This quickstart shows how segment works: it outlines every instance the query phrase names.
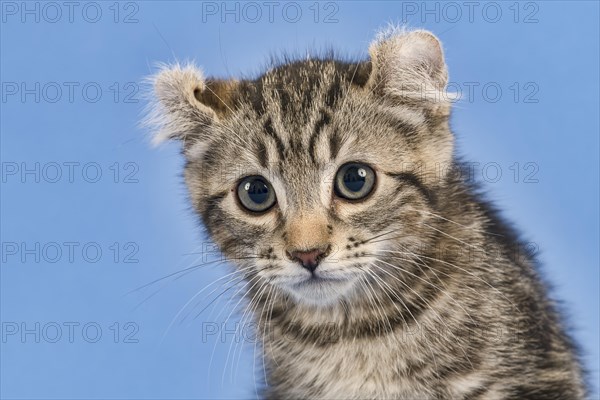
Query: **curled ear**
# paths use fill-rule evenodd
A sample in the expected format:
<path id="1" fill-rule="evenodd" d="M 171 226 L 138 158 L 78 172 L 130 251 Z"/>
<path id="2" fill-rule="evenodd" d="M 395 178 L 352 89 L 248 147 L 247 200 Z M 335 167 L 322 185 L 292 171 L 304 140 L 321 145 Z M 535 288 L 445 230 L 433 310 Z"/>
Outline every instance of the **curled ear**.
<path id="1" fill-rule="evenodd" d="M 151 78 L 153 89 L 153 106 L 145 122 L 152 127 L 154 131 L 153 143 L 157 144 L 169 139 L 181 139 L 185 144 L 192 143 L 200 139 L 205 139 L 210 135 L 211 127 L 230 112 L 234 106 L 234 99 L 237 85 L 237 81 L 205 79 L 200 69 L 190 64 L 183 66 L 177 64 L 164 67 Z"/>
<path id="2" fill-rule="evenodd" d="M 405 31 L 395 28 L 380 34 L 377 40 L 370 46 L 369 51 L 371 57 L 372 71 L 367 85 L 367 89 L 385 96 L 410 98 L 414 100 L 439 101 L 444 98 L 448 75 L 441 44 L 435 35 L 425 30 Z"/>

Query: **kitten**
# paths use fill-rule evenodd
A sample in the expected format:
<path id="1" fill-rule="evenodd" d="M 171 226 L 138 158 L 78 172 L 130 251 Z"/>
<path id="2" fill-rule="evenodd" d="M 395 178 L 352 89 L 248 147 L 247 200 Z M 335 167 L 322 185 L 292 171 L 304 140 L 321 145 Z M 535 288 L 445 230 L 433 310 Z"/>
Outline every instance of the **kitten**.
<path id="1" fill-rule="evenodd" d="M 586 396 L 584 377 L 574 346 L 536 271 L 535 260 L 525 253 L 516 234 L 479 195 L 467 178 L 454 172 L 463 165 L 454 157 L 453 136 L 449 127 L 450 101 L 444 91 L 448 77 L 440 41 L 428 31 L 393 31 L 381 35 L 370 47 L 370 59 L 363 62 L 344 62 L 331 58 L 285 62 L 253 80 L 208 80 L 193 65 L 166 67 L 153 78 L 157 104 L 152 119 L 158 130 L 154 140 L 181 139 L 186 160 L 185 178 L 193 205 L 213 240 L 248 282 L 247 295 L 258 325 L 267 377 L 265 398 L 317 398 L 340 399 L 392 398 L 413 399 L 580 399 Z"/>

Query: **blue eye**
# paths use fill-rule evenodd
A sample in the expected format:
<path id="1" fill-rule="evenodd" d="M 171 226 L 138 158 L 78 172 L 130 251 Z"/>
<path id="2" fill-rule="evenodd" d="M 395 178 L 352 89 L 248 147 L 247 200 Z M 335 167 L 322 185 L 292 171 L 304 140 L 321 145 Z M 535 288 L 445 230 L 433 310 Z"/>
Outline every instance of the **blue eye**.
<path id="1" fill-rule="evenodd" d="M 267 210 L 275 204 L 276 200 L 275 193 L 270 183 L 264 178 L 260 176 L 250 176 L 241 180 L 237 188 L 237 195 L 239 200 L 243 207 L 252 212 L 262 212 Z"/>
<path id="2" fill-rule="evenodd" d="M 364 198 L 370 194 L 373 189 L 375 182 L 375 173 L 369 166 L 359 163 L 348 163 L 343 165 L 338 171 L 336 175 L 334 189 L 336 194 L 340 197 L 350 200 L 359 200 Z"/>

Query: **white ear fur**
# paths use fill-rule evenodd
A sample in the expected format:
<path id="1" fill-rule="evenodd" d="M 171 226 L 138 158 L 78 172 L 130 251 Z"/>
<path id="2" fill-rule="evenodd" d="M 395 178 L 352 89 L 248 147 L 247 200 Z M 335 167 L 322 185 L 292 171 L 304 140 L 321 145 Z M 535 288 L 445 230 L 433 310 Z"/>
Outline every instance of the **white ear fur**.
<path id="1" fill-rule="evenodd" d="M 149 113 L 143 124 L 148 126 L 155 132 L 152 141 L 155 145 L 170 139 L 179 139 L 184 141 L 189 138 L 197 137 L 217 118 L 216 114 L 211 108 L 204 105 L 196 99 L 195 92 L 204 90 L 205 82 L 202 72 L 192 64 L 183 65 L 176 64 L 162 66 L 161 70 L 149 79 L 154 91 Z"/>
<path id="2" fill-rule="evenodd" d="M 381 33 L 369 49 L 373 69 L 367 87 L 371 90 L 380 89 L 383 94 L 395 97 L 408 97 L 419 100 L 436 101 L 447 99 L 444 93 L 448 78 L 448 74 L 440 41 L 430 32 L 423 30 L 407 31 L 397 28 L 392 28 Z"/>

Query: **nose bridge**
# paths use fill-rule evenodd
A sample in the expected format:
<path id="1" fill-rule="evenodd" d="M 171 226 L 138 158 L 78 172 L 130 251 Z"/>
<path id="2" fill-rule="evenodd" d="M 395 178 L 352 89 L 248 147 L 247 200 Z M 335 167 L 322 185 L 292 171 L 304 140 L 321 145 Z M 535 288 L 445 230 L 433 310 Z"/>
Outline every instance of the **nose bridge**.
<path id="1" fill-rule="evenodd" d="M 328 247 L 329 237 L 327 211 L 321 202 L 321 189 L 320 174 L 311 166 L 306 165 L 298 159 L 293 165 L 289 165 L 282 172 L 286 179 L 288 207 L 287 212 L 287 222 L 285 227 L 287 248 L 292 251 L 304 251 Z"/>
<path id="2" fill-rule="evenodd" d="M 302 212 L 294 216 L 289 222 L 286 227 L 286 243 L 288 248 L 299 251 L 305 251 L 315 249 L 320 249 L 328 246 L 329 242 L 329 231 L 327 218 L 323 213 L 315 212 Z"/>

